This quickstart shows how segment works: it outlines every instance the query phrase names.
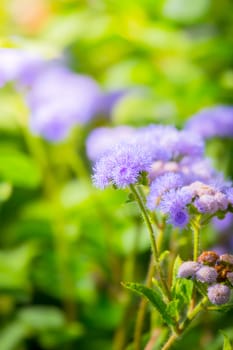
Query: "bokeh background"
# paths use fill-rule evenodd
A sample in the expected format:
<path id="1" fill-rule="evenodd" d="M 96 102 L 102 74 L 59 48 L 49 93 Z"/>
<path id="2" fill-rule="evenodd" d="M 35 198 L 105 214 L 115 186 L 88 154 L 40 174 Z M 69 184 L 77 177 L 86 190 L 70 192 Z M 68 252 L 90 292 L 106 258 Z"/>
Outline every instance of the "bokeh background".
<path id="1" fill-rule="evenodd" d="M 136 126 L 157 123 L 171 124 L 181 127 L 190 116 L 203 108 L 221 104 L 233 105 L 233 4 L 231 0 L 140 0 L 110 1 L 92 0 L 87 1 L 61 0 L 2 0 L 0 4 L 0 46 L 33 49 L 45 57 L 53 59 L 60 57 L 71 70 L 80 74 L 87 74 L 96 80 L 104 91 L 123 90 L 128 92 L 114 106 L 108 119 L 96 121 L 82 128 L 76 128 L 73 139 L 60 143 L 50 143 L 31 135 L 28 125 L 29 114 L 21 97 L 10 84 L 0 90 L 0 350 L 74 350 L 118 350 L 130 348 L 138 299 L 126 291 L 121 285 L 121 281 L 144 281 L 150 253 L 149 243 L 141 218 L 133 204 L 125 204 L 126 194 L 111 189 L 101 192 L 93 189 L 90 182 L 91 166 L 87 159 L 85 149 L 85 139 L 89 132 L 98 125 L 119 125 L 124 124 Z M 233 339 L 231 325 L 233 320 L 231 313 L 206 315 L 201 327 L 197 324 L 174 349 L 222 349 L 222 336 L 216 331 L 220 328 L 226 328 L 229 335 Z M 217 167 L 230 176 L 233 168 L 229 165 L 230 148 L 222 141 L 216 140 L 208 144 L 208 152 L 214 157 Z M 203 239 L 204 248 L 217 244 L 222 239 L 211 227 Z M 178 247 L 184 250 L 184 258 L 190 237 L 178 236 L 174 239 L 173 251 Z M 146 321 L 145 330 L 149 327 Z"/>

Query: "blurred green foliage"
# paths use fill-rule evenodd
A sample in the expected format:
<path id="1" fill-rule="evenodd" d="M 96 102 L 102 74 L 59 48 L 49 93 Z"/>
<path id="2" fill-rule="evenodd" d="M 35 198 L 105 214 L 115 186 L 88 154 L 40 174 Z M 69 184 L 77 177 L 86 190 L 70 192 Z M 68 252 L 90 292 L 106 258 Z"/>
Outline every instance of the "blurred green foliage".
<path id="1" fill-rule="evenodd" d="M 124 349 L 132 340 L 135 312 L 139 300 L 121 287 L 121 282 L 144 281 L 150 252 L 148 238 L 134 202 L 125 204 L 126 194 L 110 189 L 102 193 L 92 189 L 88 175 L 76 174 L 77 165 L 72 154 L 74 145 L 68 142 L 61 145 L 50 145 L 31 136 L 27 126 L 28 113 L 17 93 L 9 85 L 0 92 L 0 315 L 0 350 L 47 350 L 54 349 L 117 350 Z M 48 57 L 57 57 L 62 53 L 66 62 L 73 70 L 94 76 L 104 89 L 131 87 L 136 91 L 122 100 L 114 109 L 111 123 L 139 125 L 155 122 L 170 123 L 182 126 L 186 118 L 203 107 L 220 103 L 233 104 L 233 4 L 231 0 L 156 0 L 97 1 L 53 0 L 2 0 L 0 6 L 1 34 L 1 46 L 34 47 Z M 217 350 L 222 348 L 222 334 L 215 336 L 219 328 L 230 328 L 225 331 L 232 341 L 233 333 L 229 326 L 232 321 L 232 314 L 207 316 L 202 327 L 197 325 L 173 349 L 193 349 Z M 75 142 L 76 151 L 89 172 L 90 166 L 87 161 L 84 150 L 84 136 L 89 130 L 77 132 Z M 188 244 L 191 236 L 177 236 L 174 232 L 173 247 L 163 247 L 175 251 L 181 246 L 184 259 L 188 254 Z M 217 235 L 208 230 L 203 244 L 207 246 L 215 243 Z M 147 318 L 144 330 L 149 328 Z M 213 147 L 212 153 L 217 155 L 217 150 Z"/>

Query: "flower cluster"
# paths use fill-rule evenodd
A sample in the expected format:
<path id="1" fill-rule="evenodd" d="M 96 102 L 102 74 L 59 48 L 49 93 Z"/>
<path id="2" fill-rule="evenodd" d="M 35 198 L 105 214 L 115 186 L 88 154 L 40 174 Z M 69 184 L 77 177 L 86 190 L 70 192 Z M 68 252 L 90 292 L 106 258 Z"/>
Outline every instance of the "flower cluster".
<path id="1" fill-rule="evenodd" d="M 183 278 L 191 278 L 201 283 L 205 283 L 208 287 L 207 292 L 208 297 L 211 303 L 218 305 L 224 304 L 228 302 L 230 298 L 231 294 L 231 290 L 233 287 L 233 255 L 228 254 L 224 254 L 219 256 L 216 252 L 212 251 L 204 251 L 198 258 L 198 262 L 192 261 L 187 261 L 182 264 L 179 269 L 178 273 L 178 277 Z"/>
<path id="2" fill-rule="evenodd" d="M 230 184 L 224 182 L 213 185 L 198 181 L 192 182 L 191 184 L 182 186 L 182 177 L 177 178 L 177 174 L 171 172 L 169 176 L 165 175 L 159 177 L 152 183 L 150 192 L 148 196 L 147 204 L 149 209 L 153 211 L 156 207 L 160 209 L 162 213 L 169 215 L 169 222 L 178 227 L 184 227 L 189 221 L 190 212 L 193 212 L 205 215 L 206 214 L 216 215 L 220 212 L 225 213 L 232 204 L 231 195 L 231 189 Z"/>
<path id="3" fill-rule="evenodd" d="M 226 138 L 233 137 L 233 106 L 220 105 L 215 107 L 204 109 L 196 114 L 188 121 L 186 125 L 186 129 L 195 132 L 201 136 L 206 139 L 217 137 Z"/>
<path id="4" fill-rule="evenodd" d="M 135 129 L 127 127 L 105 128 L 101 128 L 94 131 L 89 137 L 87 141 L 87 154 L 91 160 L 97 160 L 95 167 L 94 174 L 95 184 L 99 187 L 103 188 L 103 186 L 99 186 L 96 178 L 100 177 L 104 162 L 109 163 L 108 158 L 115 158 L 116 149 L 120 147 L 122 156 L 128 153 L 128 147 L 135 147 L 136 144 L 139 149 L 138 154 L 144 153 L 147 158 L 147 170 L 150 182 L 155 173 L 155 167 L 159 172 L 158 166 L 163 169 L 160 173 L 176 172 L 178 177 L 180 173 L 186 173 L 186 178 L 190 178 L 189 165 L 194 167 L 195 162 L 200 163 L 204 148 L 203 141 L 197 136 L 192 133 L 185 131 L 180 131 L 171 126 L 153 125 Z M 207 169 L 201 170 L 196 168 L 197 178 L 202 178 L 201 171 L 205 176 L 210 177 L 210 173 Z M 193 170 L 192 179 L 195 173 Z M 129 181 L 128 185 L 133 183 Z M 139 163 L 141 161 L 139 156 Z M 177 171 L 174 171 L 175 167 Z"/>

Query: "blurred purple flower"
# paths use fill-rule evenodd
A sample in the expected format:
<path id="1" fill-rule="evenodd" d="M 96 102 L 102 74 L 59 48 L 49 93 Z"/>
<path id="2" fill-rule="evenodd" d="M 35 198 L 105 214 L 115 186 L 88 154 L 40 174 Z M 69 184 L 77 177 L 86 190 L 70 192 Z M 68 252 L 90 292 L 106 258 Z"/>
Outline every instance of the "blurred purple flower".
<path id="1" fill-rule="evenodd" d="M 221 105 L 218 106 L 204 109 L 199 112 L 193 116 L 189 119 L 186 125 L 186 129 L 194 132 L 206 139 L 216 137 L 233 137 L 233 106 Z"/>
<path id="2" fill-rule="evenodd" d="M 112 149 L 115 146 L 123 142 L 127 142 L 133 135 L 135 133 L 135 129 L 127 126 L 119 126 L 114 128 L 106 127 L 97 128 L 92 131 L 88 136 L 86 142 L 86 150 L 88 158 L 92 161 L 96 161 L 102 156 Z"/>
<path id="3" fill-rule="evenodd" d="M 231 227 L 233 226 L 233 213 L 229 212 L 228 212 L 223 219 L 220 219 L 216 217 L 213 220 L 214 227 L 220 232 L 226 231 Z"/>
<path id="4" fill-rule="evenodd" d="M 20 85 L 26 86 L 31 84 L 40 71 L 44 67 L 45 61 L 38 54 L 20 49 L 16 48 L 0 48 L 0 87 L 7 83 L 7 82 L 14 81 Z"/>

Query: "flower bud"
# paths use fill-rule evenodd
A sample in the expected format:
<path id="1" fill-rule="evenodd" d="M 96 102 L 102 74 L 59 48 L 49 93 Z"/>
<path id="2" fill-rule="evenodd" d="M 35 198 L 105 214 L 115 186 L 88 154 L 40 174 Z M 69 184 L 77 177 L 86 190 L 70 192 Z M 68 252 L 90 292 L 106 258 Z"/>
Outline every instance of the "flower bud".
<path id="1" fill-rule="evenodd" d="M 196 275 L 196 279 L 201 282 L 211 284 L 217 281 L 217 277 L 218 275 L 216 271 L 213 267 L 206 266 L 202 266 L 197 272 Z"/>
<path id="2" fill-rule="evenodd" d="M 230 298 L 230 289 L 228 286 L 221 284 L 216 284 L 214 285 L 209 287 L 208 290 L 208 297 L 211 303 L 217 305 L 219 305 L 224 304 L 228 302 Z"/>
<path id="3" fill-rule="evenodd" d="M 216 252 L 212 251 L 204 251 L 198 258 L 198 262 L 206 265 L 213 266 L 214 266 L 215 262 L 219 259 L 219 255 Z"/>
<path id="4" fill-rule="evenodd" d="M 179 267 L 178 276 L 178 277 L 185 278 L 194 277 L 196 273 L 201 266 L 199 263 L 192 261 L 186 261 Z"/>

